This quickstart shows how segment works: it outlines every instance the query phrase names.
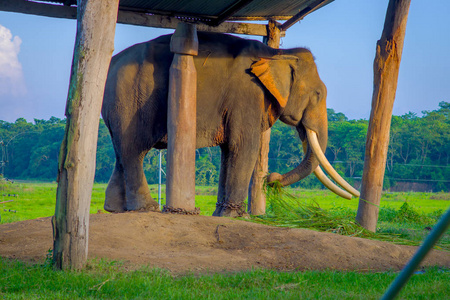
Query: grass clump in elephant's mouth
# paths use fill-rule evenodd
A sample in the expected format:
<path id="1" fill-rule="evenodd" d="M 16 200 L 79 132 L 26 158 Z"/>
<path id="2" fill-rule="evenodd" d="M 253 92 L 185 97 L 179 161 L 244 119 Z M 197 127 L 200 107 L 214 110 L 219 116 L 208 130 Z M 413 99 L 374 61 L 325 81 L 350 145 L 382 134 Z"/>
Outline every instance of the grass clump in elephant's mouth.
<path id="1" fill-rule="evenodd" d="M 264 185 L 267 204 L 266 215 L 262 216 L 252 216 L 252 221 L 269 225 L 293 228 L 304 228 L 350 236 L 366 238 L 394 242 L 400 244 L 406 244 L 413 245 L 417 243 L 394 235 L 381 233 L 374 233 L 367 230 L 355 222 L 356 212 L 349 208 L 341 207 L 335 207 L 329 210 L 322 209 L 317 202 L 313 202 L 307 203 L 289 193 L 289 189 L 284 189 L 279 182 L 272 182 L 268 185 L 267 181 Z"/>

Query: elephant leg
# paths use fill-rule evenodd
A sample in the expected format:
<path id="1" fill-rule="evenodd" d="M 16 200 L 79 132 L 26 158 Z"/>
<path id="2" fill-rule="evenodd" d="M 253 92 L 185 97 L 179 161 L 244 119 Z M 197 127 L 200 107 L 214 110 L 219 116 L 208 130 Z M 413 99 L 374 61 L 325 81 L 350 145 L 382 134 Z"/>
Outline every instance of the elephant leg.
<path id="1" fill-rule="evenodd" d="M 119 158 L 116 158 L 116 162 L 115 167 L 108 184 L 105 194 L 105 198 L 104 209 L 109 212 L 117 212 L 117 213 L 125 211 L 126 196 L 125 195 L 125 182 L 124 177 L 123 168 L 120 162 Z"/>
<path id="2" fill-rule="evenodd" d="M 222 206 L 225 200 L 225 194 L 226 180 L 227 168 L 226 159 L 228 155 L 228 148 L 226 147 L 222 147 L 221 145 L 221 162 L 219 179 L 218 186 L 218 194 L 217 199 L 216 208 L 213 214 L 213 216 L 220 216 L 223 206 Z"/>
<path id="3" fill-rule="evenodd" d="M 125 209 L 129 211 L 141 210 L 150 211 L 159 211 L 159 205 L 151 196 L 143 169 L 143 161 L 146 152 L 136 155 L 127 155 L 123 162 L 124 171 L 126 186 L 126 200 Z"/>
<path id="4" fill-rule="evenodd" d="M 256 162 L 258 149 L 260 148 L 254 145 L 259 145 L 259 140 L 256 138 L 250 138 L 237 147 L 228 150 L 228 154 L 225 160 L 226 168 L 226 173 L 225 194 L 223 203 L 221 205 L 222 209 L 217 215 L 231 217 L 242 216 L 245 212 L 245 207 L 244 202 L 247 197 L 249 184 L 253 171 L 254 166 Z"/>

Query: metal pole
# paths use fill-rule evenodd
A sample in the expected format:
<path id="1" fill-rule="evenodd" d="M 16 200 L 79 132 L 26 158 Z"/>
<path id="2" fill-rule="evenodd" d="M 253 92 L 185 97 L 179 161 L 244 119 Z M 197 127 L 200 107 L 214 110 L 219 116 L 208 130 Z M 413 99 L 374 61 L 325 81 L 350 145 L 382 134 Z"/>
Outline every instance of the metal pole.
<path id="1" fill-rule="evenodd" d="M 159 176 L 158 193 L 158 201 L 159 207 L 161 210 L 161 190 L 162 174 L 162 150 L 159 150 Z"/>
<path id="2" fill-rule="evenodd" d="M 394 299 L 403 287 L 407 282 L 419 265 L 435 244 L 441 237 L 449 226 L 450 224 L 450 207 L 445 214 L 441 218 L 427 237 L 422 245 L 408 263 L 403 270 L 391 285 L 387 291 L 382 298 L 382 300 L 389 300 Z"/>
<path id="3" fill-rule="evenodd" d="M 6 163 L 5 160 L 5 151 L 6 153 L 5 149 L 4 151 L 5 145 L 3 141 L 2 139 L 0 142 L 0 143 L 2 154 L 2 160 L 0 161 L 1 169 L 2 167 L 1 172 L 1 177 L 4 177 L 4 167 Z"/>

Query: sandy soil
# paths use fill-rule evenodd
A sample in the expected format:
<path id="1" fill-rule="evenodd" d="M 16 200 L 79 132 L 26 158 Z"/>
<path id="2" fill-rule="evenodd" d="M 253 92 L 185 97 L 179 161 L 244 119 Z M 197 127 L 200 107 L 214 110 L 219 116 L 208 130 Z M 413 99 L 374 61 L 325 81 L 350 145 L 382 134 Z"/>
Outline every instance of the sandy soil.
<path id="1" fill-rule="evenodd" d="M 147 212 L 137 213 L 107 214 L 90 215 L 89 258 L 106 258 L 123 261 L 126 266 L 131 268 L 146 265 L 167 269 L 175 273 L 193 272 L 198 273 L 248 270 L 252 268 L 261 268 L 281 270 L 321 270 L 325 269 L 371 271 L 400 270 L 414 253 L 418 247 L 396 245 L 388 243 L 302 229 L 291 229 L 272 227 L 233 219 L 199 216 L 186 216 Z M 39 219 L 0 225 L 0 256 L 8 258 L 37 262 L 42 262 L 52 245 L 52 229 L 50 217 Z M 424 266 L 436 265 L 450 267 L 450 253 L 443 251 L 433 251 L 424 262 Z"/>

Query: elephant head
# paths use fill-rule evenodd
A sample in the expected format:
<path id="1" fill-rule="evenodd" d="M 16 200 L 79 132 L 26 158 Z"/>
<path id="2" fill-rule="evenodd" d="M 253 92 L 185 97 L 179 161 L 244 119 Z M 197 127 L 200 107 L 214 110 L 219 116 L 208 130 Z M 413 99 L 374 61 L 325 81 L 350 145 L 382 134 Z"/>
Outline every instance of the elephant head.
<path id="1" fill-rule="evenodd" d="M 326 103 L 326 88 L 318 74 L 314 58 L 309 50 L 300 48 L 285 51 L 282 55 L 276 55 L 270 58 L 262 58 L 251 66 L 251 71 L 266 88 L 277 102 L 276 106 L 280 114 L 279 117 L 282 122 L 295 127 L 303 144 L 304 158 L 298 166 L 286 174 L 272 173 L 268 176 L 268 182 L 279 181 L 282 186 L 287 186 L 304 178 L 313 172 L 326 187 L 342 197 L 350 199 L 351 194 L 358 197 L 360 193 L 347 183 L 332 167 L 324 155 L 326 149 L 328 136 L 328 127 Z M 330 176 L 347 191 L 342 190 L 324 175 L 319 165 L 320 163 Z"/>

